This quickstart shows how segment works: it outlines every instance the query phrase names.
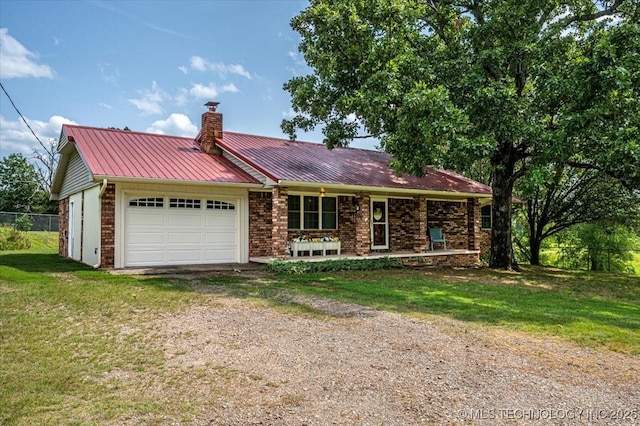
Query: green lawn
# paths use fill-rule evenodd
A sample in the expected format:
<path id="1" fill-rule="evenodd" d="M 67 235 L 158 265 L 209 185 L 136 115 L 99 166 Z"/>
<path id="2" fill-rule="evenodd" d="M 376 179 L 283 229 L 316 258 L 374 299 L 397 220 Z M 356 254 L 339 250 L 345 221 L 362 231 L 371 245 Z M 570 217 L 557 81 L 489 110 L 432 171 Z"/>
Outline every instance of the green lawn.
<path id="1" fill-rule="evenodd" d="M 197 304 L 213 303 L 210 297 L 192 291 L 185 281 L 174 278 L 132 277 L 113 275 L 62 259 L 57 255 L 56 238 L 31 232 L 32 248 L 27 251 L 0 252 L 0 424 L 90 424 L 121 421 L 131 414 L 154 412 L 179 413 L 187 418 L 196 408 L 185 402 L 170 401 L 144 391 L 160 384 L 178 389 L 189 384 L 185 379 L 167 374 L 162 346 L 155 343 L 161 340 L 163 331 L 156 328 L 157 319 Z M 203 280 L 203 284 L 219 287 L 227 295 L 258 300 L 268 305 L 304 314 L 313 309 L 293 303 L 284 294 L 317 295 L 426 318 L 447 317 L 467 322 L 472 327 L 499 327 L 542 336 L 556 336 L 585 346 L 617 351 L 636 356 L 640 354 L 640 276 L 535 268 L 525 268 L 521 274 L 488 270 L 412 270 L 374 271 L 251 278 L 213 276 Z M 114 380 L 113 373 L 143 371 L 156 382 L 122 388 L 122 379 Z M 230 373 L 220 370 L 221 377 Z"/>

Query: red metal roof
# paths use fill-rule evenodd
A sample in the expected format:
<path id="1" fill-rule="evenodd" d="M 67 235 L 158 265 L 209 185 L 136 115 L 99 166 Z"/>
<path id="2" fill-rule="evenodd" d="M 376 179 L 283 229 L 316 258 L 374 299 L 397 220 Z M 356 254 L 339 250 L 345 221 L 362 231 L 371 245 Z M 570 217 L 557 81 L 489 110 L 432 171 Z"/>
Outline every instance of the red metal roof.
<path id="1" fill-rule="evenodd" d="M 220 147 L 236 156 L 275 181 L 310 182 L 321 184 L 349 185 L 388 188 L 469 193 L 491 195 L 490 187 L 462 176 L 456 173 L 440 169 L 436 171 L 432 170 L 425 176 L 420 178 L 407 175 L 398 178 L 388 166 L 393 157 L 384 152 L 351 148 L 335 148 L 329 151 L 324 144 L 292 141 L 281 139 L 242 134 L 225 131 L 222 139 L 218 140 Z"/>
<path id="2" fill-rule="evenodd" d="M 207 154 L 200 151 L 191 138 L 80 126 L 64 124 L 63 131 L 74 144 L 94 176 L 171 180 L 244 184 L 259 184 L 257 180 L 222 156 Z"/>

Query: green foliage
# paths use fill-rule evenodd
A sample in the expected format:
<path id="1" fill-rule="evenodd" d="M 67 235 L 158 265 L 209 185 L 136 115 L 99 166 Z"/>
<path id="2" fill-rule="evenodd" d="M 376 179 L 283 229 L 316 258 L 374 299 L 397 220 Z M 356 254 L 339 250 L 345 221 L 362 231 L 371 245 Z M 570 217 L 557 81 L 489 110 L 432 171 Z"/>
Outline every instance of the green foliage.
<path id="1" fill-rule="evenodd" d="M 293 109 L 298 115 L 282 122 L 282 129 L 294 138 L 297 129 L 310 130 L 322 126 L 327 147 L 344 146 L 356 137 L 369 136 L 380 138 L 380 146 L 394 157 L 395 171 L 423 175 L 428 165 L 464 170 L 478 158 L 490 162 L 494 195 L 493 266 L 510 266 L 511 249 L 511 202 L 514 183 L 531 169 L 553 163 L 600 170 L 622 181 L 626 187 L 640 188 L 638 129 L 640 125 L 640 11 L 639 2 L 556 1 L 536 0 L 524 2 L 492 0 L 461 5 L 450 2 L 417 2 L 409 0 L 315 0 L 290 23 L 302 38 L 299 47 L 313 74 L 293 78 L 283 86 L 291 95 Z"/>
<path id="2" fill-rule="evenodd" d="M 15 228 L 20 231 L 30 231 L 32 228 L 33 224 L 31 219 L 29 215 L 23 215 L 16 219 L 15 224 Z"/>
<path id="3" fill-rule="evenodd" d="M 352 271 L 363 270 L 396 269 L 404 267 L 400 260 L 393 258 L 386 257 L 378 259 L 342 259 L 321 261 L 317 262 L 295 261 L 284 261 L 276 260 L 271 262 L 265 266 L 265 270 L 279 274 L 305 274 L 323 272 Z"/>
<path id="4" fill-rule="evenodd" d="M 29 249 L 31 246 L 31 242 L 26 232 L 10 227 L 0 227 L 0 251 L 19 250 Z"/>
<path id="5" fill-rule="evenodd" d="M 48 198 L 48 193 L 43 187 L 41 179 L 33 165 L 21 154 L 14 153 L 4 158 L 0 162 L 0 211 L 17 212 L 41 212 L 46 211 L 51 208 Z"/>
<path id="6" fill-rule="evenodd" d="M 579 225 L 559 235 L 557 239 L 560 247 L 556 265 L 576 269 L 589 269 L 595 271 L 607 271 L 631 273 L 635 272 L 633 267 L 634 251 L 640 248 L 640 239 L 629 228 L 619 225 L 603 223 Z"/>
<path id="7" fill-rule="evenodd" d="M 638 226 L 640 219 L 640 193 L 629 190 L 617 180 L 600 171 L 570 167 L 560 164 L 548 164 L 533 168 L 522 178 L 517 186 L 517 193 L 525 202 L 519 213 L 514 216 L 516 221 L 522 223 L 521 231 L 514 232 L 514 237 L 517 247 L 528 263 L 540 265 L 540 251 L 546 239 L 576 225 L 587 223 L 602 222 L 622 224 L 631 227 Z"/>

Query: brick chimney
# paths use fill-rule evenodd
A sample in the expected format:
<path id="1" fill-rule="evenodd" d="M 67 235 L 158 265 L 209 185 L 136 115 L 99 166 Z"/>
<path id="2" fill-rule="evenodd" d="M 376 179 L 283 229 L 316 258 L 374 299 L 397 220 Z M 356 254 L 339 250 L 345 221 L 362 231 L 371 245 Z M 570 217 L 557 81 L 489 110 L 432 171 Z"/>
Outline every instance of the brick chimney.
<path id="1" fill-rule="evenodd" d="M 223 136 L 223 115 L 215 110 L 220 102 L 209 101 L 204 105 L 208 107 L 208 111 L 202 114 L 201 125 L 201 129 L 197 139 L 201 150 L 206 153 L 222 155 L 216 144 L 216 139 L 221 139 Z"/>

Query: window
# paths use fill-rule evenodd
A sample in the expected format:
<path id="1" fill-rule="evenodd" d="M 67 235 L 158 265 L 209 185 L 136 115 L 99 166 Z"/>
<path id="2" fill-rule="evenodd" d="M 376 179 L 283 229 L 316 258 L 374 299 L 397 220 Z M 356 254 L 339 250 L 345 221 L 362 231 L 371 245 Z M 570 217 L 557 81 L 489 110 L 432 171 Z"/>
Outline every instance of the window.
<path id="1" fill-rule="evenodd" d="M 206 205 L 206 209 L 221 210 L 235 210 L 235 205 L 232 203 L 216 200 L 207 200 Z"/>
<path id="2" fill-rule="evenodd" d="M 288 195 L 288 229 L 301 229 L 301 224 L 300 219 L 301 213 L 300 196 Z"/>
<path id="3" fill-rule="evenodd" d="M 156 207 L 163 208 L 163 197 L 152 197 L 150 198 L 141 198 L 133 199 L 129 201 L 129 206 L 134 207 Z"/>
<path id="4" fill-rule="evenodd" d="M 178 208 L 197 209 L 201 209 L 201 200 L 199 199 L 174 198 L 170 198 L 170 202 L 169 204 L 170 208 Z"/>
<path id="5" fill-rule="evenodd" d="M 337 229 L 337 197 L 331 197 L 305 196 L 293 195 L 289 195 L 288 200 L 288 229 Z"/>
<path id="6" fill-rule="evenodd" d="M 491 207 L 492 206 L 488 205 L 481 208 L 481 228 L 486 229 L 490 229 L 492 226 L 492 222 Z"/>
<path id="7" fill-rule="evenodd" d="M 322 225 L 323 229 L 337 229 L 337 199 L 333 197 L 322 197 Z"/>
<path id="8" fill-rule="evenodd" d="M 303 214 L 304 220 L 304 229 L 320 229 L 319 210 L 319 197 L 309 196 L 304 196 Z"/>

